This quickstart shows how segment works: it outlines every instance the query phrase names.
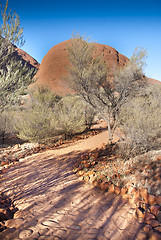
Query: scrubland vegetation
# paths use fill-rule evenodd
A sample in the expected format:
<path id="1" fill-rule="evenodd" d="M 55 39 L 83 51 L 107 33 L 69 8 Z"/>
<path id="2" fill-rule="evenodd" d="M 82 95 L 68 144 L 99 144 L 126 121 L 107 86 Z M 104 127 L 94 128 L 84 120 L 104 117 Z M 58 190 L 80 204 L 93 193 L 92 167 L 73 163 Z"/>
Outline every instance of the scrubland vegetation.
<path id="1" fill-rule="evenodd" d="M 24 106 L 20 109 L 16 111 L 17 119 L 15 126 L 18 136 L 22 139 L 37 142 L 46 142 L 51 140 L 53 136 L 61 135 L 65 134 L 65 140 L 69 136 L 74 134 L 83 132 L 87 128 L 87 124 L 90 125 L 93 120 L 94 115 L 94 111 L 89 107 L 88 113 L 86 113 L 87 104 L 84 103 L 78 96 L 74 95 L 70 96 L 62 97 L 56 95 L 46 88 L 39 87 L 29 92 L 31 93 L 28 96 L 28 100 Z"/>
<path id="2" fill-rule="evenodd" d="M 125 135 L 124 141 L 120 145 L 120 152 L 123 157 L 132 157 L 150 150 L 159 148 L 161 143 L 161 88 L 160 84 L 156 84 L 156 85 L 145 88 L 143 92 L 137 97 L 133 98 L 123 106 L 119 114 L 119 125 L 121 129 Z"/>
<path id="3" fill-rule="evenodd" d="M 5 134 L 14 133 L 20 138 L 32 142 L 47 142 L 57 135 L 64 135 L 65 139 L 69 136 L 82 132 L 90 128 L 95 116 L 100 116 L 107 122 L 109 134 L 109 143 L 112 143 L 115 130 L 119 127 L 123 134 L 118 143 L 118 151 L 124 158 L 128 158 L 150 150 L 159 147 L 161 134 L 161 105 L 160 84 L 148 85 L 147 79 L 144 75 L 143 70 L 145 64 L 146 54 L 144 50 L 136 50 L 128 63 L 124 66 L 116 70 L 112 77 L 103 59 L 103 56 L 95 57 L 95 49 L 93 44 L 79 35 L 74 36 L 68 49 L 68 54 L 71 65 L 67 78 L 70 86 L 77 94 L 70 95 L 63 97 L 58 96 L 45 87 L 39 87 L 32 89 L 27 87 L 33 82 L 34 69 L 28 69 L 27 66 L 17 61 L 13 54 L 15 50 L 13 44 L 20 46 L 24 44 L 23 35 L 23 30 L 20 26 L 20 21 L 18 15 L 8 10 L 8 0 L 6 6 L 2 8 L 2 25 L 0 29 L 0 61 L 0 134 L 3 145 L 5 137 Z"/>

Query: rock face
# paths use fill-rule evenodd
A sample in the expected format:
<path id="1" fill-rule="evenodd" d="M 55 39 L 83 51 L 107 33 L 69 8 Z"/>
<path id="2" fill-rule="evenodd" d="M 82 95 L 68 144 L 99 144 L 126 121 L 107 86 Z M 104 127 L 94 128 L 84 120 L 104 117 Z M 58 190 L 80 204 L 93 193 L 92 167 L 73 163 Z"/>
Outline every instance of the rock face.
<path id="1" fill-rule="evenodd" d="M 37 69 L 38 69 L 40 64 L 32 57 L 27 53 L 21 49 L 17 48 L 15 48 L 14 56 L 15 55 L 17 55 L 15 56 L 24 62 L 24 63 L 27 62 L 27 66 L 29 67 L 33 67 Z"/>
<path id="2" fill-rule="evenodd" d="M 17 61 L 22 61 L 23 64 L 25 64 L 26 62 L 27 68 L 31 69 L 29 68 L 33 68 L 38 69 L 40 64 L 32 57 L 27 53 L 21 49 L 19 48 L 17 48 L 17 46 L 13 44 L 12 45 L 12 46 L 14 49 L 12 56 L 16 58 Z M 4 41 L 3 40 L 5 39 L 1 36 L 0 35 L 0 40 Z"/>
<path id="3" fill-rule="evenodd" d="M 42 61 L 40 65 L 39 70 L 36 76 L 38 78 L 37 83 L 39 85 L 44 85 L 48 86 L 54 91 L 59 94 L 64 95 L 71 92 L 66 83 L 66 80 L 63 79 L 68 73 L 69 60 L 68 59 L 67 46 L 70 45 L 70 40 L 67 40 L 51 48 L 49 51 L 45 56 Z M 128 60 L 128 58 L 118 52 L 118 51 L 111 47 L 106 45 L 95 43 L 91 43 L 95 45 L 96 49 L 96 56 L 102 54 L 107 64 L 111 71 L 112 73 L 118 66 L 122 66 L 126 64 Z"/>

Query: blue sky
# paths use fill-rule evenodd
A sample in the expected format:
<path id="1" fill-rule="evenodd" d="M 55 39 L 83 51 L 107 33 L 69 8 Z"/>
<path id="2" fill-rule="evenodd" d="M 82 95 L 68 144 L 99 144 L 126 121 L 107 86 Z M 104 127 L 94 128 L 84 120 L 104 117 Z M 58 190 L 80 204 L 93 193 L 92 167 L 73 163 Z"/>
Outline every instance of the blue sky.
<path id="1" fill-rule="evenodd" d="M 78 32 L 82 35 L 86 35 L 96 42 L 109 45 L 117 49 L 121 53 L 130 58 L 134 51 L 135 47 L 142 47 L 146 49 L 148 53 L 147 66 L 145 69 L 145 74 L 149 77 L 157 79 L 161 81 L 161 0 L 155 0 L 149 1 L 142 0 L 128 1 L 124 0 L 120 1 L 105 0 L 83 0 L 79 1 L 63 0 L 9 0 L 9 8 L 16 11 L 20 18 L 22 27 L 24 28 L 24 35 L 26 43 L 22 48 L 24 50 L 41 63 L 42 58 L 47 54 L 51 47 L 70 38 L 73 31 Z M 0 2 L 5 2 L 5 0 L 0 0 Z"/>

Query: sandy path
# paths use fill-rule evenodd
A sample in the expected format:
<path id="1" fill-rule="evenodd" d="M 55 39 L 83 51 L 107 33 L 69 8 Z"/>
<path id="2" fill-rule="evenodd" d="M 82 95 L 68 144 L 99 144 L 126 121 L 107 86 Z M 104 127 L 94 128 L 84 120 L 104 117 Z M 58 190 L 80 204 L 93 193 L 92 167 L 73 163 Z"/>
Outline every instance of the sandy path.
<path id="1" fill-rule="evenodd" d="M 104 143 L 107 143 L 107 130 L 98 135 L 61 148 L 56 150 L 51 150 L 28 157 L 21 162 L 13 166 L 6 174 L 1 186 L 2 190 L 13 199 L 16 207 L 20 210 L 15 214 L 14 219 L 5 223 L 10 227 L 0 234 L 0 239 L 50 239 L 85 240 L 89 239 L 108 240 L 144 239 L 145 236 L 141 229 L 141 225 L 135 221 L 133 214 L 133 210 L 128 203 L 119 196 L 114 194 L 104 193 L 88 183 L 81 182 L 72 171 L 72 166 L 74 162 L 83 152 L 99 147 Z"/>

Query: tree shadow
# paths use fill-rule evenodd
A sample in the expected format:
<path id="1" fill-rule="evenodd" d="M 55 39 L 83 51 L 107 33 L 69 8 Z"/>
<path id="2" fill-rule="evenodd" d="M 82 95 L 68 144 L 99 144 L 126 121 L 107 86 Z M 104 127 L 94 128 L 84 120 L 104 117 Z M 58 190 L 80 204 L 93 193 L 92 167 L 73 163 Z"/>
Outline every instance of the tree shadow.
<path id="1" fill-rule="evenodd" d="M 61 155 L 54 155 L 54 151 L 48 151 L 40 154 L 34 155 L 12 167 L 5 176 L 4 180 L 2 180 L 2 188 L 4 193 L 9 195 L 13 200 L 16 206 L 22 208 L 19 212 L 19 218 L 23 218 L 25 221 L 12 233 L 12 237 L 17 237 L 22 229 L 34 229 L 36 235 L 38 239 L 42 236 L 45 240 L 50 236 L 57 236 L 63 239 L 84 239 L 98 239 L 102 237 L 105 239 L 116 239 L 125 240 L 127 239 L 134 240 L 141 230 L 142 225 L 136 222 L 129 211 L 130 208 L 126 201 L 119 196 L 94 188 L 92 184 L 80 181 L 72 171 L 72 166 L 81 155 L 88 152 L 75 151 Z M 4 232 L 2 236 L 0 233 L 0 238 L 4 237 Z"/>

